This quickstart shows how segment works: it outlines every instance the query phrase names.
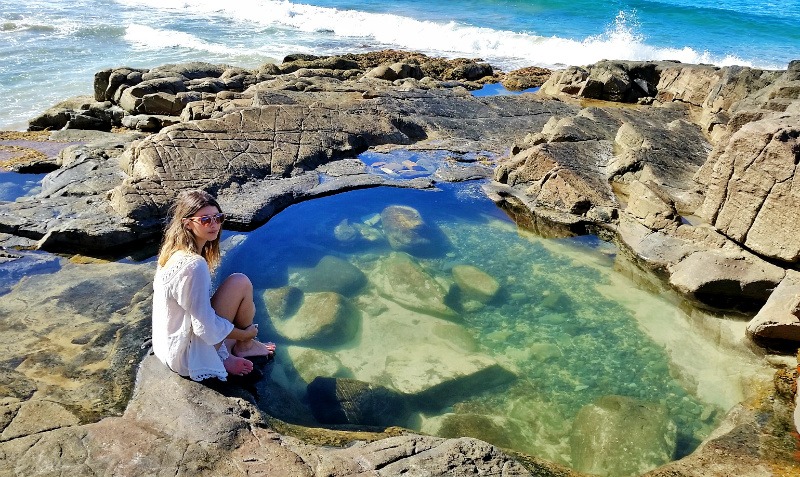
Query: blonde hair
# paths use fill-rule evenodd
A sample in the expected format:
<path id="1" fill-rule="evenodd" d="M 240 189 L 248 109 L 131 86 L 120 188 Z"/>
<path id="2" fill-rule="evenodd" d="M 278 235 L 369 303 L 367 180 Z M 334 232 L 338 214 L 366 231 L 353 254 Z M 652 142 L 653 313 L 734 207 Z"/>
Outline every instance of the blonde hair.
<path id="1" fill-rule="evenodd" d="M 196 212 L 204 207 L 212 205 L 221 213 L 221 209 L 215 198 L 210 194 L 201 190 L 189 190 L 180 193 L 170 208 L 168 213 L 169 221 L 166 227 L 159 252 L 158 261 L 158 266 L 164 266 L 174 252 L 181 250 L 188 251 L 200 255 L 206 260 L 211 270 L 215 269 L 220 260 L 219 235 L 212 241 L 207 241 L 200 251 L 196 242 L 194 233 L 185 226 L 183 219 L 193 216 Z"/>

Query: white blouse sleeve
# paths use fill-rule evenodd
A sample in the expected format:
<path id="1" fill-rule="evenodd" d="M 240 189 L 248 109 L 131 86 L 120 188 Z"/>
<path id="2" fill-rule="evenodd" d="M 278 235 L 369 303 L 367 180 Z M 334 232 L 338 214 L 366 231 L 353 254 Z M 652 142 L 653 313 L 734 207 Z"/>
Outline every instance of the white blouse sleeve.
<path id="1" fill-rule="evenodd" d="M 199 259 L 188 265 L 176 285 L 176 292 L 175 297 L 178 304 L 188 312 L 191 318 L 191 323 L 194 334 L 201 338 L 206 344 L 214 345 L 224 340 L 235 326 L 229 321 L 217 315 L 210 302 L 210 293 L 211 287 L 210 272 L 204 259 Z"/>

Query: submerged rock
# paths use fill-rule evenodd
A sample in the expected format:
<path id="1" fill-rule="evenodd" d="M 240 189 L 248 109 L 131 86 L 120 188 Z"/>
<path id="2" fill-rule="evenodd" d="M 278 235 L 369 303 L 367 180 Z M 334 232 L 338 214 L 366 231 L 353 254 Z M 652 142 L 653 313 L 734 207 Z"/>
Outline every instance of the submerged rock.
<path id="1" fill-rule="evenodd" d="M 266 290 L 263 294 L 263 300 L 266 305 L 269 317 L 274 320 L 283 320 L 287 319 L 296 313 L 303 301 L 303 291 L 297 287 L 289 286 L 279 288 Z"/>
<path id="2" fill-rule="evenodd" d="M 305 269 L 298 272 L 299 277 L 293 278 L 292 283 L 305 292 L 314 292 L 329 291 L 350 297 L 356 294 L 367 282 L 366 276 L 359 268 L 340 258 L 330 255 L 325 255 L 312 269 Z"/>
<path id="3" fill-rule="evenodd" d="M 354 338 L 358 332 L 361 318 L 360 313 L 345 297 L 333 292 L 304 293 L 302 303 L 294 314 L 283 318 L 277 317 L 272 317 L 272 325 L 281 336 L 296 343 L 314 343 L 325 346 L 331 346 L 347 342 Z"/>
<path id="4" fill-rule="evenodd" d="M 59 271 L 25 276 L 0 297 L 0 324 L 4 341 L 4 357 L 0 364 L 0 397 L 12 398 L 23 404 L 23 416 L 27 414 L 25 402 L 42 401 L 43 409 L 63 408 L 48 419 L 41 417 L 43 426 L 49 429 L 53 423 L 85 422 L 95 420 L 123 409 L 133 388 L 135 369 L 144 351 L 140 346 L 149 339 L 150 327 L 153 264 L 96 263 L 79 265 L 61 260 Z M 28 423 L 23 428 L 32 429 L 35 425 Z M 66 413 L 74 415 L 74 419 L 66 417 Z"/>
<path id="5" fill-rule="evenodd" d="M 421 343 L 416 343 L 391 350 L 386 356 L 385 372 L 393 389 L 412 396 L 416 405 L 426 409 L 436 410 L 487 389 L 507 383 L 515 379 L 516 375 L 506 369 L 495 360 L 488 356 L 476 353 L 465 353 L 452 348 Z"/>
<path id="6" fill-rule="evenodd" d="M 655 404 L 643 403 L 631 398 L 620 396 L 605 396 L 581 409 L 576 416 L 570 438 L 572 460 L 572 464 L 577 470 L 594 474 L 618 476 L 622 477 L 638 475 L 673 460 L 676 447 L 676 425 L 668 419 L 666 409 Z M 617 452 L 624 448 L 624 453 Z"/>
<path id="7" fill-rule="evenodd" d="M 475 299 L 483 303 L 487 303 L 493 299 L 497 294 L 500 288 L 499 282 L 491 276 L 476 267 L 469 265 L 455 265 L 452 270 L 453 279 L 465 297 Z"/>
<path id="8" fill-rule="evenodd" d="M 402 396 L 395 392 L 386 388 L 352 379 L 342 378 L 317 377 L 308 386 L 308 397 L 314 417 L 320 422 L 326 424 L 349 424 L 367 426 L 383 426 L 404 425 L 409 415 L 409 410 Z"/>
<path id="9" fill-rule="evenodd" d="M 448 291 L 414 259 L 406 253 L 393 252 L 386 258 L 380 261 L 377 267 L 370 275 L 370 280 L 381 295 L 411 310 L 447 318 L 454 318 L 458 315 L 445 302 Z"/>
<path id="10" fill-rule="evenodd" d="M 467 414 L 453 413 L 444 417 L 437 433 L 444 437 L 471 437 L 483 440 L 504 448 L 511 448 L 512 444 L 509 439 L 508 434 L 507 422 L 496 422 L 490 417 L 478 414 Z"/>
<path id="11" fill-rule="evenodd" d="M 351 374 L 343 365 L 334 353 L 316 349 L 297 346 L 284 346 L 279 353 L 287 358 L 286 365 L 291 365 L 303 382 L 302 386 L 304 392 L 306 386 L 318 377 L 346 377 L 347 374 Z"/>
<path id="12" fill-rule="evenodd" d="M 395 205 L 385 208 L 381 213 L 381 222 L 384 233 L 393 249 L 419 256 L 437 255 L 442 252 L 441 248 L 444 244 L 443 235 L 438 229 L 426 223 L 416 209 L 406 206 Z"/>

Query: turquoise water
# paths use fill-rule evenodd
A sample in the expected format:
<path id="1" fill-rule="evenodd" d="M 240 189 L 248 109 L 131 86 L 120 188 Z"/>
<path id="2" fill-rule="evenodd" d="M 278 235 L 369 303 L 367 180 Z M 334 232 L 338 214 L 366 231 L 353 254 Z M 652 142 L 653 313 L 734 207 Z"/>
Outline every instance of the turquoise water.
<path id="1" fill-rule="evenodd" d="M 534 65 L 551 67 L 591 63 L 603 59 L 675 59 L 690 63 L 738 64 L 781 69 L 800 52 L 800 1 L 768 2 L 733 0 L 694 2 L 683 0 L 589 2 L 585 0 L 530 0 L 526 1 L 480 0 L 371 2 L 367 1 L 294 1 L 242 0 L 225 4 L 211 0 L 110 0 L 42 1 L 4 0 L 0 5 L 0 85 L 6 98 L 0 120 L 1 129 L 25 129 L 27 120 L 63 98 L 92 92 L 93 73 L 113 66 L 151 67 L 166 63 L 198 60 L 252 67 L 297 52 L 327 54 L 401 48 L 450 57 L 480 57 L 504 69 Z"/>
<path id="2" fill-rule="evenodd" d="M 542 239 L 520 230 L 480 191 L 480 184 L 444 185 L 439 192 L 384 188 L 350 192 L 291 206 L 254 232 L 226 255 L 217 276 L 245 272 L 254 283 L 263 339 L 276 341 L 280 349 L 272 376 L 299 400 L 306 400 L 305 385 L 318 374 L 359 379 L 403 392 L 418 386 L 403 380 L 429 381 L 431 369 L 412 356 L 425 355 L 437 373 L 445 375 L 454 349 L 467 361 L 476 355 L 513 372 L 516 378 L 494 386 L 479 386 L 454 396 L 429 397 L 409 415 L 389 423 L 439 435 L 465 434 L 569 465 L 574 459 L 569 441 L 576 416 L 582 408 L 605 396 L 623 396 L 664 409 L 677 428 L 673 459 L 690 453 L 741 395 L 741 368 L 742 358 L 729 356 L 716 335 L 712 344 L 695 344 L 698 332 L 686 329 L 687 315 L 659 294 L 642 290 L 616 270 L 620 262 L 614 247 L 593 237 Z M 368 279 L 346 298 L 360 312 L 359 331 L 353 336 L 315 342 L 314 367 L 304 375 L 300 355 L 310 344 L 283 337 L 276 330 L 297 329 L 300 325 L 291 321 L 282 329 L 266 311 L 269 294 L 286 285 L 317 292 L 327 287 L 339 290 L 345 269 L 321 271 L 317 264 L 333 256 L 357 267 Z M 443 301 L 456 315 L 427 314 L 392 300 L 381 290 L 382 270 L 395 254 L 380 213 L 393 204 L 417 209 L 436 244 L 422 253 L 411 253 L 411 260 L 449 291 Z M 476 267 L 498 281 L 501 291 L 486 304 L 463 298 L 453 283 L 453 269 L 461 264 Z M 397 352 L 411 360 L 402 371 L 387 364 L 397 358 Z M 638 458 L 618 447 L 617 461 Z M 359 233 L 343 234 L 345 228 Z"/>

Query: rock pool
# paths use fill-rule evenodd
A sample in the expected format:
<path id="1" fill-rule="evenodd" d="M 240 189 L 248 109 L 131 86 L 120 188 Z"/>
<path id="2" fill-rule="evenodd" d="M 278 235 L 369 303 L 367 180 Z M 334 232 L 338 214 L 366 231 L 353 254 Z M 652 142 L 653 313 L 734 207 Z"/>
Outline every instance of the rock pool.
<path id="1" fill-rule="evenodd" d="M 688 306 L 626 260 L 614 246 L 589 236 L 546 240 L 520 229 L 482 193 L 479 182 L 440 186 L 438 192 L 383 188 L 350 192 L 291 206 L 259 229 L 249 233 L 227 253 L 217 276 L 245 272 L 254 282 L 262 337 L 280 344 L 270 378 L 324 424 L 395 425 L 445 437 L 467 435 L 572 466 L 579 470 L 610 475 L 634 475 L 690 453 L 713 429 L 725 412 L 742 399 L 749 384 L 766 372 L 761 361 L 744 346 L 744 321 L 710 316 Z"/>

